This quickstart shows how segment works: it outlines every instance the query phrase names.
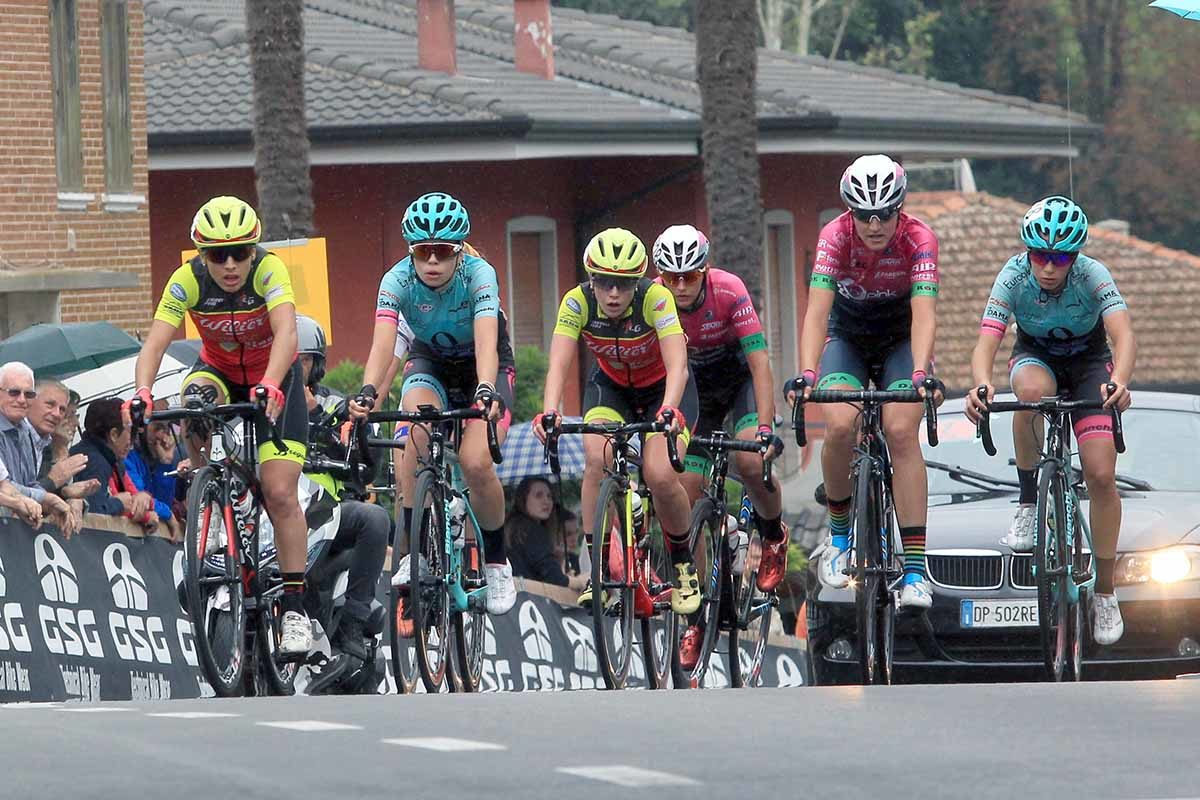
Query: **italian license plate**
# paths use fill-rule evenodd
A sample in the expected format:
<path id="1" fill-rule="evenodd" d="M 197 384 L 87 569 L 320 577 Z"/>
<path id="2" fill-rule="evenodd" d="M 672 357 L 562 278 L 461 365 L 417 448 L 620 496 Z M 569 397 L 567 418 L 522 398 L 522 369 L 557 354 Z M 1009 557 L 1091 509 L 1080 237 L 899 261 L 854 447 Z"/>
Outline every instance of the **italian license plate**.
<path id="1" fill-rule="evenodd" d="M 960 613 L 960 627 L 967 628 L 1036 627 L 1038 623 L 1037 599 L 1019 600 L 961 600 Z"/>

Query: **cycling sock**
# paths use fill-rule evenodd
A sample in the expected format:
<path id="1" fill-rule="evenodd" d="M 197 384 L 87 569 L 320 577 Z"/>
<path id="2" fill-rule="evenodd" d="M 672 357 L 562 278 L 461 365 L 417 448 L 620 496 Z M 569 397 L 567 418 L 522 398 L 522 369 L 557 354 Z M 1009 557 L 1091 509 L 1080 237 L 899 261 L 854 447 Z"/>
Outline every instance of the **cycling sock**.
<path id="1" fill-rule="evenodd" d="M 925 554 L 927 526 L 900 527 L 900 533 L 904 551 L 904 570 L 905 576 L 912 574 L 917 575 L 923 579 L 926 578 Z"/>
<path id="2" fill-rule="evenodd" d="M 781 522 L 781 516 L 778 516 L 773 519 L 763 519 L 756 510 L 754 514 L 757 526 L 765 541 L 769 543 L 776 543 L 782 540 L 784 536 L 783 529 Z"/>
<path id="3" fill-rule="evenodd" d="M 830 517 L 830 531 L 833 546 L 841 551 L 849 548 L 849 521 L 850 497 L 841 500 L 828 499 L 827 504 Z"/>
<path id="4" fill-rule="evenodd" d="M 506 550 L 504 538 L 504 530 L 503 528 L 495 530 L 482 530 L 482 534 L 486 563 L 497 564 L 503 564 L 506 560 Z"/>
<path id="5" fill-rule="evenodd" d="M 304 572 L 290 573 L 281 573 L 283 590 L 281 602 L 281 607 L 284 612 L 292 611 L 303 614 Z"/>
<path id="6" fill-rule="evenodd" d="M 1025 470 L 1017 467 L 1018 480 L 1020 488 L 1019 499 L 1019 503 L 1023 505 L 1034 505 L 1037 501 L 1037 470 L 1033 469 Z"/>
<path id="7" fill-rule="evenodd" d="M 1095 560 L 1096 566 L 1096 573 L 1095 592 L 1098 594 L 1111 595 L 1114 593 L 1114 575 L 1115 559 L 1109 559 L 1097 557 Z"/>

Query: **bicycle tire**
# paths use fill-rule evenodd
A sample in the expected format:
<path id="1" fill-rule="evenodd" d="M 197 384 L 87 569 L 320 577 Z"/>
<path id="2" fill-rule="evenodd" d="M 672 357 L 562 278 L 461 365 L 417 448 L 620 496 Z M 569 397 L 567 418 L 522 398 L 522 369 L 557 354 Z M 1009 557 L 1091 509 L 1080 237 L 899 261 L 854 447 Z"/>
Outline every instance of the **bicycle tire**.
<path id="1" fill-rule="evenodd" d="M 685 616 L 677 615 L 675 625 L 677 637 L 672 653 L 672 669 L 675 688 L 702 688 L 710 665 L 711 658 L 720 636 L 721 590 L 727 579 L 727 561 L 724 557 L 726 543 L 720 533 L 722 521 L 715 503 L 707 497 L 702 497 L 693 507 L 688 530 L 688 541 L 693 553 L 698 551 L 704 558 L 697 558 L 697 571 L 701 578 L 701 602 L 698 610 L 693 614 Z M 687 670 L 682 664 L 679 651 L 683 636 L 691 626 L 702 626 L 700 651 L 695 666 Z"/>
<path id="2" fill-rule="evenodd" d="M 893 504 L 888 483 L 875 483 L 877 516 L 881 517 L 882 541 L 887 543 L 888 551 L 881 554 L 881 563 L 884 568 L 892 567 L 881 581 L 877 607 L 878 614 L 876 627 L 878 634 L 877 650 L 880 661 L 878 669 L 881 679 L 877 683 L 892 685 L 895 636 L 896 601 L 891 589 L 893 573 L 898 577 L 903 575 L 903 542 L 897 542 Z"/>
<path id="3" fill-rule="evenodd" d="M 1076 600 L 1071 604 L 1069 652 L 1068 668 L 1070 672 L 1070 680 L 1083 681 L 1083 657 L 1086 643 L 1087 629 L 1085 616 L 1087 607 L 1088 589 L 1087 585 L 1076 585 Z M 1071 581 L 1075 582 L 1075 576 L 1087 571 L 1087 554 L 1085 550 L 1085 538 L 1081 507 L 1077 497 L 1064 495 L 1067 508 L 1071 509 L 1071 532 L 1072 546 L 1071 550 L 1073 567 Z M 1067 492 L 1075 491 L 1068 487 Z"/>
<path id="4" fill-rule="evenodd" d="M 630 501 L 627 492 L 611 477 L 602 482 L 597 500 L 591 549 L 592 573 L 592 598 L 590 603 L 600 671 L 607 689 L 624 689 L 627 683 L 631 663 L 634 613 L 634 593 L 625 568 L 626 508 Z M 613 553 L 619 552 L 621 556 L 610 558 L 610 545 L 613 541 Z M 607 602 L 606 594 L 616 594 L 613 602 Z M 619 572 L 613 572 L 612 566 L 618 566 Z M 610 617 L 612 621 L 611 628 L 607 622 Z"/>
<path id="5" fill-rule="evenodd" d="M 416 662 L 415 645 L 414 636 L 400 637 L 400 626 L 405 610 L 403 604 L 407 586 L 392 586 L 390 591 L 389 638 L 391 667 L 398 694 L 413 694 L 420 679 Z"/>
<path id="6" fill-rule="evenodd" d="M 642 561 L 643 572 L 651 599 L 662 598 L 667 607 L 653 615 L 641 619 L 641 644 L 648 689 L 668 689 L 672 682 L 672 648 L 678 634 L 676 617 L 669 607 L 672 586 L 670 577 L 673 567 L 664 537 L 651 534 L 644 537 L 646 546 L 638 548 L 638 556 Z M 647 522 L 644 530 L 651 531 L 653 527 Z M 654 504 L 648 504 L 652 514 Z"/>
<path id="7" fill-rule="evenodd" d="M 856 466 L 854 503 L 851 510 L 851 530 L 856 554 L 856 587 L 855 597 L 859 662 L 862 681 L 866 686 L 880 682 L 879 636 L 877 607 L 881 591 L 886 591 L 886 580 L 878 571 L 883 562 L 880 547 L 879 526 L 876 520 L 875 494 L 871 484 L 871 464 L 864 462 Z"/>
<path id="8" fill-rule="evenodd" d="M 1067 668 L 1071 636 L 1069 590 L 1067 583 L 1070 579 L 1063 568 L 1064 556 L 1068 553 L 1063 521 L 1067 518 L 1062 474 L 1057 464 L 1051 463 L 1042 467 L 1039 483 L 1037 511 L 1037 537 L 1035 541 L 1035 561 L 1039 622 L 1039 632 L 1044 666 L 1049 680 L 1057 682 L 1070 679 Z M 1061 570 L 1058 575 L 1049 574 Z"/>
<path id="9" fill-rule="evenodd" d="M 445 582 L 448 566 L 445 537 L 445 509 L 439 477 L 431 470 L 421 470 L 414 489 L 413 540 L 415 544 L 410 561 L 409 602 L 412 608 L 417 664 L 422 681 L 428 693 L 437 693 L 446 681 L 450 655 L 450 628 L 449 597 Z M 422 560 L 426 563 L 428 573 L 423 579 L 419 573 Z"/>
<path id="10" fill-rule="evenodd" d="M 469 609 L 453 615 L 457 673 L 463 690 L 468 693 L 479 692 L 483 669 L 486 614 L 483 609 Z M 483 556 L 476 538 L 467 535 L 462 553 L 462 581 L 467 592 L 484 585 L 484 577 L 482 568 Z"/>
<path id="11" fill-rule="evenodd" d="M 258 628 L 256 639 L 258 661 L 257 670 L 267 694 L 274 696 L 292 696 L 295 692 L 294 682 L 301 662 L 292 661 L 281 664 L 274 658 L 280 644 L 282 610 L 277 596 L 269 599 L 264 595 L 260 602 L 265 603 L 267 607 L 258 613 Z"/>
<path id="12" fill-rule="evenodd" d="M 195 474 L 187 495 L 187 522 L 182 560 L 184 587 L 197 657 L 204 676 L 218 697 L 232 697 L 244 692 L 243 679 L 246 669 L 246 611 L 242 594 L 235 532 L 229 524 L 233 512 L 225 502 L 224 479 L 216 468 L 206 465 Z M 224 531 L 226 547 L 220 566 L 204 558 L 208 536 Z M 202 575 L 206 578 L 224 577 L 225 582 L 220 585 L 199 582 Z M 216 598 L 222 584 L 226 589 L 228 609 L 223 608 L 224 600 Z M 213 531 L 214 513 L 218 530 Z"/>
<path id="13" fill-rule="evenodd" d="M 732 574 L 735 624 L 731 626 L 729 648 L 729 673 L 731 686 L 736 688 L 761 686 L 761 674 L 764 662 L 774 607 L 771 595 L 760 591 L 757 587 L 758 566 L 761 560 L 762 536 L 756 527 L 748 531 L 749 541 L 746 562 L 742 574 Z M 749 643 L 750 648 L 747 659 L 743 660 L 740 634 L 742 630 L 755 634 Z"/>

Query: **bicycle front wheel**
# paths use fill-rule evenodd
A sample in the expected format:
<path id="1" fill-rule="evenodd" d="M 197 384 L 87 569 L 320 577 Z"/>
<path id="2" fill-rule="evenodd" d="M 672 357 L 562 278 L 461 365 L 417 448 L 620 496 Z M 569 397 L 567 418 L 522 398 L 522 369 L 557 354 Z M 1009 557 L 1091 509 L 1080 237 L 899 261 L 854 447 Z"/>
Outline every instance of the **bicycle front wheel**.
<path id="1" fill-rule="evenodd" d="M 851 528 L 856 554 L 856 609 L 858 648 L 861 675 L 864 685 L 885 683 L 887 674 L 885 668 L 886 648 L 881 647 L 881 634 L 885 635 L 889 632 L 881 629 L 881 616 L 886 627 L 887 618 L 886 613 L 881 614 L 880 604 L 888 602 L 886 573 L 882 550 L 880 509 L 876 502 L 876 492 L 872 484 L 872 466 L 864 462 L 857 466 L 856 488 L 852 510 Z"/>
<path id="2" fill-rule="evenodd" d="M 418 668 L 426 690 L 431 693 L 438 693 L 446 679 L 450 653 L 450 602 L 446 581 L 450 560 L 446 551 L 446 518 L 441 484 L 432 470 L 423 470 L 418 477 L 414 492 L 413 541 L 408 601 L 411 606 Z"/>
<path id="3" fill-rule="evenodd" d="M 203 673 L 216 694 L 222 697 L 236 696 L 241 692 L 246 662 L 246 613 L 243 600 L 232 510 L 225 502 L 225 483 L 218 469 L 205 465 L 194 477 L 187 496 L 188 513 L 182 564 L 184 588 L 197 656 Z"/>
<path id="4" fill-rule="evenodd" d="M 476 692 L 480 689 L 483 667 L 486 615 L 481 607 L 453 614 L 456 662 L 456 672 L 460 678 L 462 689 L 467 692 Z M 468 594 L 485 587 L 486 583 L 482 569 L 483 559 L 476 536 L 467 536 L 461 554 L 462 584 Z"/>
<path id="5" fill-rule="evenodd" d="M 774 607 L 773 593 L 764 593 L 757 589 L 757 573 L 760 562 L 763 542 L 761 534 L 755 527 L 749 533 L 748 555 L 742 573 L 732 574 L 732 593 L 734 604 L 735 623 L 731 628 L 729 640 L 729 672 L 731 685 L 735 688 L 756 687 L 761 684 L 761 674 L 765 657 Z M 749 652 L 743 658 L 740 631 L 747 631 Z"/>
<path id="6" fill-rule="evenodd" d="M 1072 613 L 1067 565 L 1071 557 L 1067 535 L 1068 511 L 1065 499 L 1065 478 L 1056 463 L 1049 463 L 1042 468 L 1039 484 L 1035 554 L 1039 631 L 1045 669 L 1050 680 L 1058 682 L 1072 679 L 1071 668 Z"/>
<path id="7" fill-rule="evenodd" d="M 676 615 L 676 624 L 679 640 L 672 650 L 672 665 L 675 688 L 702 688 L 711 658 L 720 636 L 721 588 L 727 577 L 727 559 L 723 558 L 727 546 L 721 533 L 724 514 L 719 514 L 715 504 L 707 497 L 703 497 L 693 508 L 688 534 L 688 541 L 697 557 L 697 569 L 701 577 L 702 597 L 700 607 L 693 615 Z M 697 659 L 693 665 L 685 666 L 682 661 L 681 646 L 689 630 L 699 639 Z"/>
<path id="8" fill-rule="evenodd" d="M 628 680 L 634 631 L 634 592 L 630 577 L 632 565 L 627 564 L 627 527 L 626 508 L 630 500 L 627 492 L 614 480 L 610 478 L 602 481 L 597 503 L 591 547 L 592 577 L 591 607 L 599 666 L 606 688 L 623 690 Z"/>

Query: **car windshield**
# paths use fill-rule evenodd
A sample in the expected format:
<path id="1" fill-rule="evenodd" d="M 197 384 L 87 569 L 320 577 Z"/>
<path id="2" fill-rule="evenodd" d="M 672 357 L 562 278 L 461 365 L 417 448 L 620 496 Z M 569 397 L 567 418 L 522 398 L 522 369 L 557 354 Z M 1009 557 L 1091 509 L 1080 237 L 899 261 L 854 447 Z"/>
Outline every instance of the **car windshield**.
<path id="1" fill-rule="evenodd" d="M 1141 409 L 1134 407 L 1122 416 L 1127 451 L 1118 457 L 1117 474 L 1147 482 L 1154 490 L 1200 492 L 1200 471 L 1195 468 L 1196 455 L 1200 450 L 1200 414 L 1184 411 Z M 924 424 L 921 429 L 923 451 L 927 460 L 979 474 L 973 478 L 941 469 L 929 469 L 928 476 L 930 494 L 954 494 L 1013 489 L 1004 485 L 992 485 L 988 479 L 1010 483 L 1016 480 L 1015 468 L 1008 463 L 1014 457 L 1011 430 L 1011 413 L 993 414 L 991 427 L 998 455 L 989 458 L 975 435 L 975 426 L 961 413 L 939 414 L 939 446 L 931 449 L 924 441 Z"/>

